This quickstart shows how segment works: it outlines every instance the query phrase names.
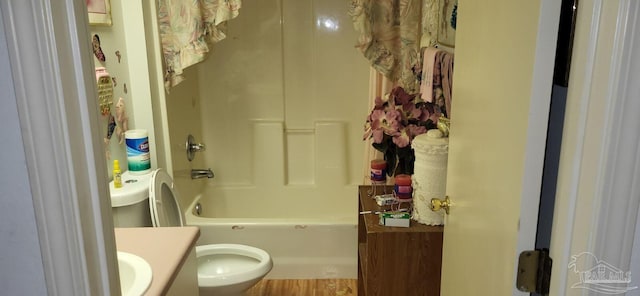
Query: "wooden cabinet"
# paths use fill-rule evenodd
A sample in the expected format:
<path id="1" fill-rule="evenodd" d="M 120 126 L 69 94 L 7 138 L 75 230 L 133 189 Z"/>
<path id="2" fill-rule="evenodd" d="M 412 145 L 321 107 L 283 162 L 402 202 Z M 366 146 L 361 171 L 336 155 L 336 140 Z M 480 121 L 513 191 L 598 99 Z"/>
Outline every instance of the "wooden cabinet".
<path id="1" fill-rule="evenodd" d="M 443 226 L 427 226 L 411 220 L 410 228 L 379 226 L 379 219 L 377 214 L 360 214 L 359 218 L 358 233 L 358 295 L 377 296 L 391 296 L 400 295 L 404 296 L 431 295 L 436 296 L 440 294 L 443 230 Z M 387 209 L 389 207 L 379 207 L 374 200 L 368 196 L 367 192 L 371 186 L 359 186 L 359 211 L 378 211 Z M 391 187 L 387 187 L 387 192 L 391 192 Z"/>

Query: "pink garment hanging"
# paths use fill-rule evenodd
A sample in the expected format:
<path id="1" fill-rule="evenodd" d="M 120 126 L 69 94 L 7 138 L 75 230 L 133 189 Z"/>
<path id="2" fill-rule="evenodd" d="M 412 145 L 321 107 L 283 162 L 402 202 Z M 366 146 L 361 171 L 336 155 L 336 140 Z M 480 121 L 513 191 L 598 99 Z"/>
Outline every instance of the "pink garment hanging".
<path id="1" fill-rule="evenodd" d="M 451 118 L 452 85 L 453 71 L 453 54 L 443 50 L 441 50 L 436 53 L 433 69 L 432 88 L 433 103 L 439 107 L 442 112 L 447 118 Z"/>
<path id="2" fill-rule="evenodd" d="M 424 51 L 423 58 L 423 62 L 422 77 L 420 89 L 422 99 L 427 102 L 433 102 L 433 89 L 434 67 L 437 52 L 442 51 L 437 48 L 431 47 L 427 47 Z"/>
<path id="3" fill-rule="evenodd" d="M 452 94 L 453 72 L 454 55 L 448 52 L 444 52 L 446 53 L 442 56 L 441 67 L 442 90 L 445 101 L 446 112 L 447 118 L 451 118 L 451 110 Z"/>

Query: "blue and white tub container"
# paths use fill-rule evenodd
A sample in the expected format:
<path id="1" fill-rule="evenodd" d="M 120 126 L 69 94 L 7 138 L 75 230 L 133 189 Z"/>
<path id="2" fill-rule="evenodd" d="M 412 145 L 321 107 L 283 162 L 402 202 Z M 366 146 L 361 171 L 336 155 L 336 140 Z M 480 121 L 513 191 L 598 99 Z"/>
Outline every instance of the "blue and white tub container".
<path id="1" fill-rule="evenodd" d="M 125 132 L 125 140 L 127 153 L 128 169 L 131 174 L 145 174 L 150 172 L 151 168 L 149 148 L 148 134 L 147 130 L 139 129 L 129 130 Z"/>

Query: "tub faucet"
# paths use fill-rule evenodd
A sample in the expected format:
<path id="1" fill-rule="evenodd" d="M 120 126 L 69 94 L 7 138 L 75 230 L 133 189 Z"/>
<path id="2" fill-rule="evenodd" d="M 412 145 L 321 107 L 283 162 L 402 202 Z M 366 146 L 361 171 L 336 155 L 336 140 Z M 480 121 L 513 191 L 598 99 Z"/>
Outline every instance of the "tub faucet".
<path id="1" fill-rule="evenodd" d="M 191 178 L 193 179 L 210 178 L 214 178 L 214 174 L 212 170 L 210 169 L 192 169 L 191 172 Z"/>

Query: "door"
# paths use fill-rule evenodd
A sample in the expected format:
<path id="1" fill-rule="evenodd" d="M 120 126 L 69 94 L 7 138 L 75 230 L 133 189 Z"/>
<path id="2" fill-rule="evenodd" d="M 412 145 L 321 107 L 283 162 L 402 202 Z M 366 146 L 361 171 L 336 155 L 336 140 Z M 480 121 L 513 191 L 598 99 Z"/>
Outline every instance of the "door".
<path id="1" fill-rule="evenodd" d="M 452 206 L 445 223 L 442 276 L 442 295 L 511 295 L 515 289 L 515 265 L 519 250 L 534 247 L 547 122 L 551 90 L 560 1 L 459 0 L 456 39 L 450 145 L 447 184 L 447 195 L 451 198 Z"/>

